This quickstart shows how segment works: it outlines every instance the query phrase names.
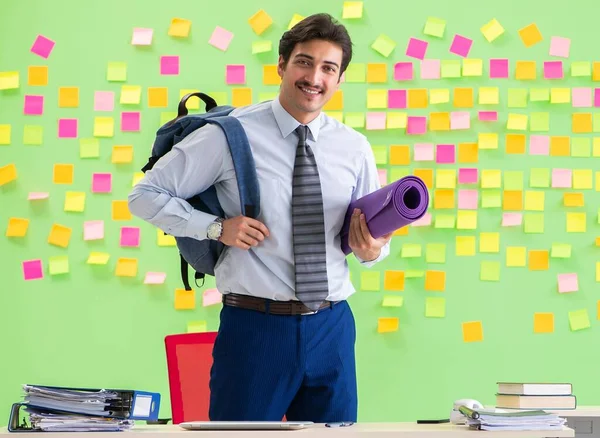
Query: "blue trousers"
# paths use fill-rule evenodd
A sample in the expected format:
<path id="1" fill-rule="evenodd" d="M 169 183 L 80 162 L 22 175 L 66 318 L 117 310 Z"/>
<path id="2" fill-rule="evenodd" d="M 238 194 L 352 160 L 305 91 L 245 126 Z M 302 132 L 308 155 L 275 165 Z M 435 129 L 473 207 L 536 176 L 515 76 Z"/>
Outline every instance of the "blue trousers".
<path id="1" fill-rule="evenodd" d="M 223 305 L 220 316 L 220 325 L 213 351 L 213 364 L 210 377 L 210 400 L 209 417 L 211 421 L 281 421 L 284 416 L 290 421 L 312 421 L 316 423 L 357 421 L 357 393 L 355 359 L 355 321 L 350 307 L 346 301 L 342 301 L 313 315 L 275 315 Z"/>

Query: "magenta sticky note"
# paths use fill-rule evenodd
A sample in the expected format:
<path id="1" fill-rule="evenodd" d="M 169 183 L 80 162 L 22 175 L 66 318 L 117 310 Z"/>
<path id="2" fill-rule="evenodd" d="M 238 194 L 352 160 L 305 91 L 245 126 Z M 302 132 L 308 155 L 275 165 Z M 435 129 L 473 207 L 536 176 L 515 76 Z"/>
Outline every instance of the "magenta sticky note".
<path id="1" fill-rule="evenodd" d="M 547 135 L 531 135 L 529 138 L 529 151 L 530 155 L 543 155 L 548 156 L 550 147 L 550 137 Z"/>
<path id="2" fill-rule="evenodd" d="M 54 41 L 42 35 L 38 35 L 33 44 L 31 48 L 31 52 L 43 58 L 47 59 L 51 53 L 55 45 Z"/>
<path id="3" fill-rule="evenodd" d="M 492 122 L 497 121 L 498 119 L 498 115 L 497 111 L 479 111 L 478 113 L 478 117 L 479 121 Z"/>
<path id="4" fill-rule="evenodd" d="M 563 66 L 562 61 L 544 61 L 544 79 L 563 79 Z"/>
<path id="5" fill-rule="evenodd" d="M 470 113 L 467 111 L 460 111 L 456 112 L 450 112 L 450 130 L 463 130 L 470 129 Z"/>
<path id="6" fill-rule="evenodd" d="M 395 89 L 389 89 L 388 92 L 388 108 L 393 109 L 403 109 L 407 107 L 407 90 Z"/>
<path id="7" fill-rule="evenodd" d="M 151 45 L 153 36 L 153 28 L 134 28 L 131 43 L 133 45 Z"/>
<path id="8" fill-rule="evenodd" d="M 246 65 L 239 65 L 236 64 L 232 65 L 226 65 L 226 83 L 229 85 L 242 84 L 246 83 Z"/>
<path id="9" fill-rule="evenodd" d="M 140 131 L 140 125 L 141 117 L 140 112 L 121 112 L 121 131 L 126 132 L 135 132 Z"/>
<path id="10" fill-rule="evenodd" d="M 394 67 L 394 80 L 400 81 L 413 80 L 413 62 L 397 62 Z"/>
<path id="11" fill-rule="evenodd" d="M 92 176 L 92 193 L 110 193 L 112 189 L 112 173 L 94 173 Z"/>
<path id="12" fill-rule="evenodd" d="M 423 59 L 420 66 L 421 71 L 420 75 L 421 79 L 440 79 L 441 73 L 441 61 L 438 59 Z"/>
<path id="13" fill-rule="evenodd" d="M 213 289 L 206 289 L 203 294 L 203 307 L 211 306 L 212 305 L 216 305 L 222 302 L 222 294 L 215 288 L 211 288 Z"/>
<path id="14" fill-rule="evenodd" d="M 366 130 L 382 130 L 386 129 L 386 112 L 368 112 L 366 115 Z"/>
<path id="15" fill-rule="evenodd" d="M 509 59 L 498 59 L 494 58 L 489 60 L 489 78 L 499 79 L 508 78 L 509 76 Z"/>
<path id="16" fill-rule="evenodd" d="M 413 147 L 414 148 L 413 157 L 414 161 L 434 161 L 434 147 L 433 143 L 415 143 Z"/>
<path id="17" fill-rule="evenodd" d="M 569 273 L 565 274 L 558 274 L 558 293 L 567 293 L 574 292 L 578 291 L 578 278 L 577 273 Z"/>
<path id="18" fill-rule="evenodd" d="M 44 96 L 40 95 L 25 95 L 24 100 L 24 115 L 42 115 L 44 107 Z"/>
<path id="19" fill-rule="evenodd" d="M 387 185 L 387 170 L 385 169 L 378 169 L 378 178 L 379 182 L 382 187 L 386 185 Z"/>
<path id="20" fill-rule="evenodd" d="M 231 32 L 219 26 L 216 26 L 209 40 L 209 44 L 213 45 L 215 47 L 223 51 L 226 51 L 230 44 L 233 38 L 234 34 Z"/>
<path id="21" fill-rule="evenodd" d="M 144 279 L 144 284 L 163 284 L 165 281 L 166 277 L 166 273 L 162 272 L 147 272 Z"/>
<path id="22" fill-rule="evenodd" d="M 600 88 L 595 88 L 594 91 L 594 107 L 600 107 Z"/>
<path id="23" fill-rule="evenodd" d="M 58 138 L 77 138 L 78 134 L 78 119 L 58 119 Z"/>
<path id="24" fill-rule="evenodd" d="M 503 227 L 509 227 L 520 226 L 522 223 L 523 214 L 521 213 L 503 213 L 501 225 Z"/>
<path id="25" fill-rule="evenodd" d="M 424 116 L 407 116 L 407 134 L 414 135 L 421 135 L 427 133 L 427 118 Z"/>
<path id="26" fill-rule="evenodd" d="M 588 87 L 577 87 L 572 89 L 572 99 L 571 97 L 573 107 L 592 107 L 592 89 Z"/>
<path id="27" fill-rule="evenodd" d="M 424 59 L 428 46 L 428 42 L 414 38 L 410 38 L 407 47 L 406 52 L 406 56 L 411 57 L 422 60 Z"/>
<path id="28" fill-rule="evenodd" d="M 161 56 L 160 61 L 160 75 L 179 75 L 180 65 L 179 60 L 179 56 Z"/>
<path id="29" fill-rule="evenodd" d="M 478 168 L 460 168 L 458 172 L 458 184 L 477 184 L 478 180 Z"/>
<path id="30" fill-rule="evenodd" d="M 42 262 L 39 258 L 35 260 L 22 261 L 22 267 L 24 280 L 34 280 L 43 278 Z"/>
<path id="31" fill-rule="evenodd" d="M 84 241 L 95 240 L 100 240 L 104 238 L 104 220 L 94 220 L 90 221 L 84 221 Z"/>
<path id="32" fill-rule="evenodd" d="M 421 227 L 430 226 L 432 222 L 432 214 L 428 212 L 427 212 L 419 219 L 415 221 L 410 225 L 413 227 Z"/>
<path id="33" fill-rule="evenodd" d="M 436 162 L 439 164 L 451 164 L 455 162 L 455 144 L 438 144 L 436 147 Z"/>
<path id="34" fill-rule="evenodd" d="M 462 57 L 467 57 L 472 46 L 473 40 L 458 34 L 457 33 L 454 37 L 449 50 L 451 54 L 452 53 L 458 55 Z"/>
<path id="35" fill-rule="evenodd" d="M 567 58 L 569 57 L 570 47 L 571 42 L 570 39 L 561 37 L 553 36 L 551 39 L 550 46 L 549 55 L 552 56 Z"/>
<path id="36" fill-rule="evenodd" d="M 572 170 L 568 169 L 554 168 L 552 171 L 552 182 L 551 184 L 552 188 L 572 188 Z"/>
<path id="37" fill-rule="evenodd" d="M 478 190 L 470 189 L 460 189 L 458 193 L 458 209 L 471 210 L 477 210 L 478 206 L 478 197 L 479 195 Z"/>
<path id="38" fill-rule="evenodd" d="M 94 94 L 94 111 L 105 111 L 109 112 L 114 110 L 114 92 L 110 91 L 96 91 Z"/>
<path id="39" fill-rule="evenodd" d="M 121 227 L 120 240 L 120 247 L 138 247 L 140 243 L 140 227 Z"/>
<path id="40" fill-rule="evenodd" d="M 29 192 L 28 197 L 27 199 L 31 201 L 48 199 L 49 197 L 49 192 Z"/>

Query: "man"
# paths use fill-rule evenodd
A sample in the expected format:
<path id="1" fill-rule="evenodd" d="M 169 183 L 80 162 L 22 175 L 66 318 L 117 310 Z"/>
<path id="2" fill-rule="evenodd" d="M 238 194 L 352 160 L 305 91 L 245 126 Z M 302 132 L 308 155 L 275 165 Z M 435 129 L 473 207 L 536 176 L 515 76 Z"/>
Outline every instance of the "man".
<path id="1" fill-rule="evenodd" d="M 356 333 L 352 312 L 346 300 L 355 291 L 350 281 L 347 261 L 340 244 L 340 232 L 349 203 L 379 188 L 376 166 L 367 138 L 321 112 L 339 86 L 341 77 L 352 57 L 352 44 L 346 29 L 326 14 L 317 14 L 306 18 L 281 36 L 278 71 L 282 79 L 278 99 L 235 109 L 232 115 L 239 119 L 247 134 L 254 155 L 261 194 L 261 213 L 257 220 L 242 216 L 233 164 L 224 135 L 219 128 L 209 125 L 190 134 L 155 164 L 129 196 L 129 207 L 133 214 L 155 225 L 171 235 L 220 240 L 227 246 L 215 269 L 216 284 L 223 297 L 219 330 L 213 351 L 214 363 L 211 372 L 210 420 L 278 421 L 282 419 L 320 422 L 357 421 L 357 395 L 354 346 Z M 363 215 L 356 211 L 351 220 L 349 244 L 355 256 L 366 268 L 388 256 L 391 234 L 375 239 L 370 234 Z M 184 200 L 214 185 L 227 218 L 220 218 L 195 210 Z"/>

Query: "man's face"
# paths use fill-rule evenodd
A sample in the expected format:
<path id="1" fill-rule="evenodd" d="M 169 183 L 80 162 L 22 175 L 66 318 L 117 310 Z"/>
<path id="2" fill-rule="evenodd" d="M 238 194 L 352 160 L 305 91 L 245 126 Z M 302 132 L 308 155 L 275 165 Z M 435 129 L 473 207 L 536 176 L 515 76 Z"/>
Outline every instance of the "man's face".
<path id="1" fill-rule="evenodd" d="M 279 59 L 278 72 L 282 80 L 280 93 L 283 107 L 301 123 L 308 123 L 316 117 L 322 108 L 330 99 L 338 88 L 343 52 L 340 46 L 328 41 L 318 40 L 313 40 L 297 44 L 285 66 L 281 55 Z"/>

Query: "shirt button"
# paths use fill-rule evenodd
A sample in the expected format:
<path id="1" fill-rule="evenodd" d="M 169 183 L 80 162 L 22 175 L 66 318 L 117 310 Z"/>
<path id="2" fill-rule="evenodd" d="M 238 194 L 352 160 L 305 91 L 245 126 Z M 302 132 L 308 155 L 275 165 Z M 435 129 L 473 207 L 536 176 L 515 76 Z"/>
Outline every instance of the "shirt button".
<path id="1" fill-rule="evenodd" d="M 198 234 L 194 234 L 194 237 L 197 238 L 199 237 Z"/>

